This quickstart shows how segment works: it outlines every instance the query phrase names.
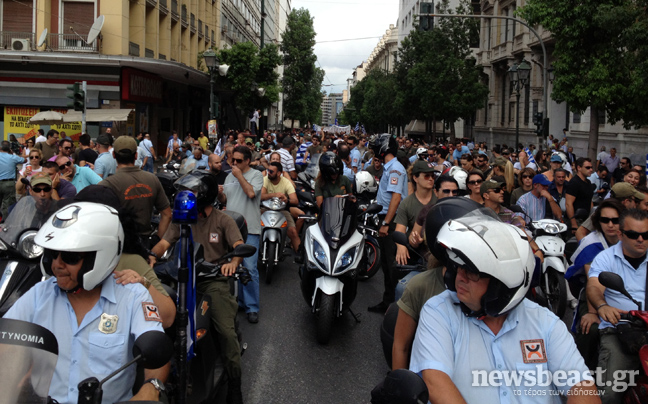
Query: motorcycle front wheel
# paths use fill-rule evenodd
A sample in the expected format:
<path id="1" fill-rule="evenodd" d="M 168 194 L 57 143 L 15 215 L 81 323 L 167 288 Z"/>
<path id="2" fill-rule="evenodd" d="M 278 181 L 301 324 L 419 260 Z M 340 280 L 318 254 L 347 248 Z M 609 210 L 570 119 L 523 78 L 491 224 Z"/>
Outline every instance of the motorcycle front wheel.
<path id="1" fill-rule="evenodd" d="M 275 269 L 275 258 L 277 255 L 278 243 L 274 242 L 269 242 L 268 244 L 267 253 L 266 258 L 267 256 L 266 269 L 266 276 L 265 280 L 266 284 L 270 284 L 272 281 L 273 273 Z"/>
<path id="2" fill-rule="evenodd" d="M 322 293 L 320 294 L 319 308 L 317 312 L 316 337 L 319 344 L 326 344 L 329 342 L 335 317 L 335 305 L 336 297 Z"/>
<path id="3" fill-rule="evenodd" d="M 371 238 L 367 238 L 364 245 L 363 260 L 364 266 L 362 267 L 363 271 L 359 273 L 359 280 L 366 280 L 371 278 L 379 272 L 381 264 L 381 251 L 377 241 Z"/>
<path id="4" fill-rule="evenodd" d="M 562 273 L 552 268 L 548 268 L 546 276 L 541 276 L 541 286 L 546 295 L 547 305 L 550 310 L 560 318 L 564 316 L 567 304 L 567 295 L 566 284 L 564 276 Z"/>

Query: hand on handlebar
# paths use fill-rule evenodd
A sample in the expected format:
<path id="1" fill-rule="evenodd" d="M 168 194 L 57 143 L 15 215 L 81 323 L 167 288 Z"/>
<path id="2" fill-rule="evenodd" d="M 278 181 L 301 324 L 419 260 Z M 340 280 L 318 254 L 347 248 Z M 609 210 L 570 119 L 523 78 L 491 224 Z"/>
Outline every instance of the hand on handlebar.
<path id="1" fill-rule="evenodd" d="M 231 262 L 222 265 L 220 270 L 223 276 L 231 276 L 236 272 L 237 266 L 235 263 Z"/>
<path id="2" fill-rule="evenodd" d="M 595 324 L 600 324 L 601 321 L 599 317 L 596 313 L 589 313 L 589 312 L 584 315 L 581 318 L 580 325 L 582 334 L 588 334 L 592 325 Z"/>
<path id="3" fill-rule="evenodd" d="M 609 322 L 614 325 L 616 325 L 620 319 L 622 314 L 628 313 L 628 311 L 622 310 L 608 305 L 598 308 L 598 313 L 601 318 Z"/>
<path id="4" fill-rule="evenodd" d="M 406 246 L 400 244 L 396 244 L 397 248 L 396 259 L 396 261 L 398 265 L 406 265 L 410 257 L 409 252 Z"/>

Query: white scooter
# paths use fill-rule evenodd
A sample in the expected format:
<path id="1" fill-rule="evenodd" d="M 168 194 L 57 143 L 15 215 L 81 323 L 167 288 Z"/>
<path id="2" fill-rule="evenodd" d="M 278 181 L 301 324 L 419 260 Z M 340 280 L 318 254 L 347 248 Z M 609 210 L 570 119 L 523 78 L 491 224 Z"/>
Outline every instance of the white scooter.
<path id="1" fill-rule="evenodd" d="M 261 242 L 259 258 L 266 271 L 266 276 L 265 280 L 266 284 L 271 284 L 273 273 L 283 255 L 283 250 L 287 234 L 287 221 L 282 211 L 286 209 L 286 203 L 281 201 L 278 197 L 274 197 L 262 202 L 262 207 L 266 209 L 261 215 Z"/>
<path id="2" fill-rule="evenodd" d="M 316 330 L 316 337 L 319 343 L 325 344 L 329 341 L 334 320 L 342 315 L 343 311 L 348 310 L 356 296 L 359 268 L 363 256 L 365 239 L 363 235 L 358 229 L 358 205 L 347 197 L 330 197 L 323 201 L 318 225 L 309 226 L 303 241 L 305 248 L 306 259 L 300 270 L 302 295 L 317 317 Z M 362 213 L 372 214 L 377 213 L 383 208 L 377 204 L 372 204 Z M 351 313 L 358 322 L 358 317 Z"/>

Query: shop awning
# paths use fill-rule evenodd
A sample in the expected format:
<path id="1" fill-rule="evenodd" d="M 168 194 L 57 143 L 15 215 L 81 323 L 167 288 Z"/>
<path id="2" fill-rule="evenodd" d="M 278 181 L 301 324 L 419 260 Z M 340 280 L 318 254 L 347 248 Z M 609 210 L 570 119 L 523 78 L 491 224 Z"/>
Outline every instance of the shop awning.
<path id="1" fill-rule="evenodd" d="M 90 109 L 86 111 L 86 122 L 100 122 L 123 121 L 127 121 L 129 115 L 134 109 Z M 79 111 L 68 110 L 66 114 L 63 115 L 63 122 L 82 122 L 82 113 Z"/>

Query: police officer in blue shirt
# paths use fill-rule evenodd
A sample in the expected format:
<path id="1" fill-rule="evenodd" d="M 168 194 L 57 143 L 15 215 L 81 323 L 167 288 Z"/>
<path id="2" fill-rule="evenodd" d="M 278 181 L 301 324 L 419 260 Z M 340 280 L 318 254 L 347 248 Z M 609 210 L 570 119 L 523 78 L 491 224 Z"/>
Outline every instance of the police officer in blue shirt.
<path id="1" fill-rule="evenodd" d="M 381 258 L 381 263 L 384 276 L 384 291 L 382 301 L 374 306 L 369 307 L 369 311 L 383 313 L 395 298 L 395 289 L 398 279 L 396 275 L 394 266 L 396 251 L 396 246 L 390 234 L 396 229 L 394 219 L 401 200 L 405 199 L 408 195 L 407 177 L 406 170 L 396 157 L 398 146 L 396 139 L 388 133 L 373 136 L 368 146 L 374 151 L 374 156 L 381 159 L 384 163 L 382 176 L 380 180 L 377 196 L 377 201 L 383 208 L 379 215 L 381 226 L 379 230 L 379 244 L 382 251 Z"/>
<path id="2" fill-rule="evenodd" d="M 75 202 L 54 213 L 53 219 L 46 222 L 35 236 L 34 242 L 45 249 L 41 261 L 41 269 L 53 277 L 34 286 L 14 304 L 4 317 L 35 323 L 46 328 L 56 336 L 59 346 L 59 356 L 48 394 L 60 403 L 77 403 L 79 392 L 77 386 L 82 380 L 93 376 L 101 380 L 133 359 L 132 350 L 135 339 L 147 332 L 163 332 L 161 316 L 149 293 L 141 283 L 117 284 L 112 274 L 119 261 L 124 243 L 124 234 L 117 211 L 105 205 L 87 202 Z M 132 392 L 136 370 L 134 366 L 128 367 L 103 385 L 103 403 L 112 403 L 132 399 L 158 401 L 160 393 L 164 391 L 164 380 L 168 374 L 169 365 L 157 369 L 148 369 L 144 372 L 146 380 L 134 397 Z"/>
<path id="3" fill-rule="evenodd" d="M 12 154 L 11 145 L 8 141 L 3 141 L 0 150 L 0 197 L 2 201 L 1 209 L 2 213 L 2 218 L 6 218 L 9 206 L 10 206 L 16 202 L 16 192 L 15 188 L 16 172 L 16 166 L 27 162 L 26 158 Z"/>
<path id="4" fill-rule="evenodd" d="M 351 168 L 356 174 L 362 165 L 361 158 L 361 154 L 358 148 L 358 141 L 356 137 L 352 135 L 347 138 L 347 143 L 351 150 L 350 154 L 351 162 Z"/>
<path id="5" fill-rule="evenodd" d="M 600 403 L 593 379 L 564 323 L 549 310 L 524 298 L 529 289 L 536 262 L 525 232 L 513 226 L 482 215 L 451 220 L 442 225 L 435 240 L 428 240 L 428 244 L 446 268 L 446 286 L 450 289 L 428 300 L 422 309 L 412 350 L 410 370 L 419 373 L 427 385 L 432 403 L 562 403 L 560 396 L 567 397 L 566 403 Z M 429 220 L 427 232 L 434 232 Z"/>

